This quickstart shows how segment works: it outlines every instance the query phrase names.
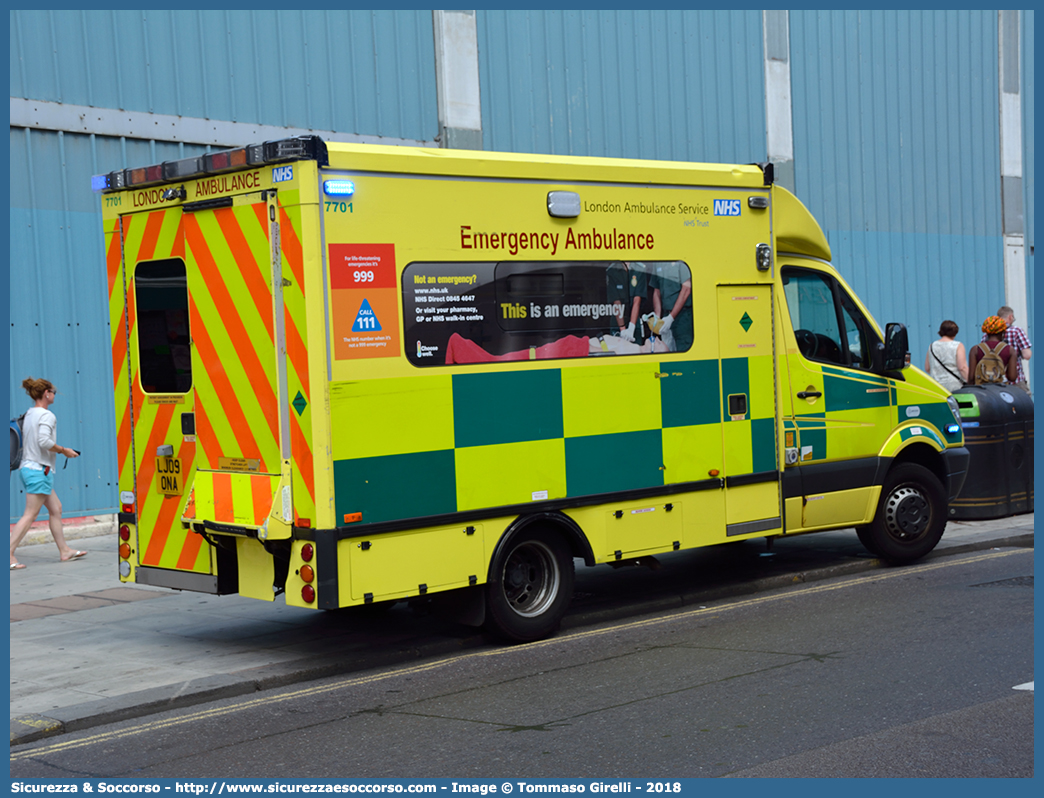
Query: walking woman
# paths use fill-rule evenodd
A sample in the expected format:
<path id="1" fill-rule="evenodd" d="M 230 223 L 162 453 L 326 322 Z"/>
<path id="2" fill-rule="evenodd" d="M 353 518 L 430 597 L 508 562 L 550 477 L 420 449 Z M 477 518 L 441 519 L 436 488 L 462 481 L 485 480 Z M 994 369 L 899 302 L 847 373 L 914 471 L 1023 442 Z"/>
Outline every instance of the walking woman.
<path id="1" fill-rule="evenodd" d="M 46 506 L 49 514 L 48 525 L 60 553 L 60 559 L 64 562 L 84 557 L 88 552 L 71 549 L 66 542 L 62 528 L 62 505 L 53 488 L 56 454 L 60 453 L 71 459 L 79 456 L 76 450 L 58 445 L 56 441 L 56 416 L 48 409 L 55 401 L 56 388 L 49 380 L 26 378 L 21 385 L 36 403 L 25 414 L 23 422 L 23 453 L 19 473 L 26 490 L 26 505 L 24 513 L 11 532 L 11 571 L 25 569 L 25 565 L 17 561 L 15 552 L 42 508 Z"/>
<path id="2" fill-rule="evenodd" d="M 932 377 L 951 393 L 961 388 L 968 380 L 968 368 L 965 346 L 954 339 L 959 331 L 958 325 L 951 320 L 944 320 L 941 325 L 938 333 L 940 337 L 930 345 L 926 356 L 925 369 Z"/>

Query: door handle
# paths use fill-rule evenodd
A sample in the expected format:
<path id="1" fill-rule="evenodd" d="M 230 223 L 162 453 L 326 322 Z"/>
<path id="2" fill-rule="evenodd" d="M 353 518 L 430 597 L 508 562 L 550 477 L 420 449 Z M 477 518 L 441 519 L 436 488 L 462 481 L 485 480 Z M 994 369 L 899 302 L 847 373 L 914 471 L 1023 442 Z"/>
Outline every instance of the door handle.
<path id="1" fill-rule="evenodd" d="M 821 397 L 822 393 L 818 391 L 806 391 L 797 392 L 796 396 L 800 399 L 815 398 Z"/>

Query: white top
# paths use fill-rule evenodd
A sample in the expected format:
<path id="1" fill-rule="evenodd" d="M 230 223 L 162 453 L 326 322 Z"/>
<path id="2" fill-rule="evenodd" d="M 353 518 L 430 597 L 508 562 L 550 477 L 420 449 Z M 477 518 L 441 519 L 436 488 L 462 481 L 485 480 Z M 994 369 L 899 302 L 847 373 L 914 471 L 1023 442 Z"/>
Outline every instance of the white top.
<path id="1" fill-rule="evenodd" d="M 953 340 L 947 341 L 942 339 L 938 339 L 930 345 L 930 350 L 928 358 L 929 372 L 932 377 L 951 393 L 963 387 L 963 381 L 959 378 L 960 372 L 957 365 L 957 350 L 960 342 Z M 953 373 L 947 372 L 943 365 Z"/>
<path id="2" fill-rule="evenodd" d="M 56 452 L 50 450 L 56 443 L 56 415 L 49 410 L 34 406 L 26 412 L 23 422 L 23 443 L 22 466 L 37 467 L 49 466 L 54 469 L 56 461 Z"/>

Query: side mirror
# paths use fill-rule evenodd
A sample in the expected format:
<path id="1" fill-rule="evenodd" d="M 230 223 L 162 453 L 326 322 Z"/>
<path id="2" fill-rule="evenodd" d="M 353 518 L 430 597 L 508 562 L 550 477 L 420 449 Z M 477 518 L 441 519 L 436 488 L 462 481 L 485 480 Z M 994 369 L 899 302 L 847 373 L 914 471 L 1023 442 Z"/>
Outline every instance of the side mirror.
<path id="1" fill-rule="evenodd" d="M 909 353 L 908 334 L 905 325 L 898 323 L 888 323 L 886 327 L 885 341 L 883 346 L 882 361 L 882 367 L 884 371 L 898 371 L 909 365 Z"/>

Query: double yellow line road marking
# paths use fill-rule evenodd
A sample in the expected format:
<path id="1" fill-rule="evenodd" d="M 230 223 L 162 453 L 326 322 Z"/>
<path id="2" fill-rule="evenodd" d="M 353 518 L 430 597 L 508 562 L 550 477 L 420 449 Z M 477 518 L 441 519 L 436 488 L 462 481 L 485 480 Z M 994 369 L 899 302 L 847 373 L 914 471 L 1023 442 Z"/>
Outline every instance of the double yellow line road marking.
<path id="1" fill-rule="evenodd" d="M 845 589 L 856 585 L 927 573 L 941 569 L 1033 553 L 1033 548 L 985 552 L 972 556 L 888 570 L 844 578 L 839 581 L 794 589 L 786 589 L 746 599 L 592 629 L 562 634 L 550 639 L 518 646 L 502 647 L 443 658 L 430 662 L 365 676 L 350 677 L 323 684 L 238 702 L 233 705 L 195 711 L 173 718 L 151 720 L 129 728 L 108 731 L 12 753 L 10 758 L 13 762 L 124 739 L 140 734 L 174 728 L 188 724 L 219 718 L 263 706 L 273 706 L 290 701 L 311 698 L 350 687 L 372 684 L 384 680 L 426 673 L 477 658 L 498 656 L 599 637 L 609 634 L 651 627 L 699 616 L 752 607 L 782 600 L 803 597 Z"/>

